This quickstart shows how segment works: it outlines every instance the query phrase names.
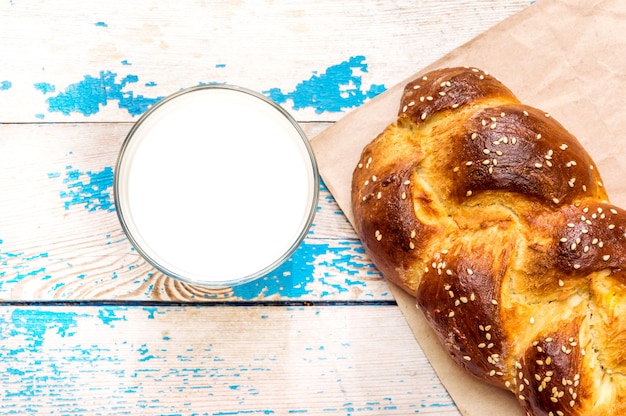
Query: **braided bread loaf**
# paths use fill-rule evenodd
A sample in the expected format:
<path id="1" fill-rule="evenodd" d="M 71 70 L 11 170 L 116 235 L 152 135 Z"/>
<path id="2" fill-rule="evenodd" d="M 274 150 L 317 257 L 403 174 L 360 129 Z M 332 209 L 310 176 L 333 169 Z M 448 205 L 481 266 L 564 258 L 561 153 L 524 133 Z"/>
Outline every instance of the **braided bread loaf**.
<path id="1" fill-rule="evenodd" d="M 520 103 L 512 93 L 495 78 L 475 68 L 452 68 L 433 71 L 405 86 L 397 122 L 390 125 L 364 149 L 353 175 L 352 202 L 355 226 L 367 252 L 384 276 L 416 296 L 417 304 L 455 362 L 480 379 L 513 392 L 527 415 L 626 415 L 626 211 L 610 204 L 595 164 L 574 136 L 546 113 Z"/>

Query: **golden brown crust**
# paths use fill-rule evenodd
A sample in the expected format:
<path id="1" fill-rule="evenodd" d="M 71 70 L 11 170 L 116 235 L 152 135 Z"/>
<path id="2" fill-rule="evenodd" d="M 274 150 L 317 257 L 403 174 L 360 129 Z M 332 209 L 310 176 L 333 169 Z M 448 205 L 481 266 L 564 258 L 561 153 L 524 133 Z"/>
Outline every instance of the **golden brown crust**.
<path id="1" fill-rule="evenodd" d="M 610 204 L 596 166 L 577 139 L 547 113 L 519 103 L 516 97 L 494 77 L 475 68 L 452 68 L 433 71 L 406 85 L 397 119 L 365 148 L 352 177 L 352 203 L 356 229 L 369 255 L 385 277 L 416 296 L 417 303 L 452 358 L 479 379 L 514 392 L 524 410 L 531 415 L 621 415 L 626 411 L 626 319 L 626 211 Z"/>

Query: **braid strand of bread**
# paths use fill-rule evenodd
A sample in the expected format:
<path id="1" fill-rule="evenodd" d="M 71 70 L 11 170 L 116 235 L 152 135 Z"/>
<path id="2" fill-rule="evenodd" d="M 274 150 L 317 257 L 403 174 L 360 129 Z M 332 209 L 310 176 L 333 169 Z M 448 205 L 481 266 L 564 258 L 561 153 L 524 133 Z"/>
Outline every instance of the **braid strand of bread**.
<path id="1" fill-rule="evenodd" d="M 513 93 L 492 76 L 476 68 L 437 69 L 406 85 L 397 119 L 364 149 L 352 180 L 352 205 L 356 229 L 369 256 L 385 277 L 416 297 L 417 304 L 453 360 L 479 379 L 513 392 L 527 415 L 626 415 L 626 211 L 610 204 L 596 165 L 575 137 L 547 113 L 520 103 Z"/>

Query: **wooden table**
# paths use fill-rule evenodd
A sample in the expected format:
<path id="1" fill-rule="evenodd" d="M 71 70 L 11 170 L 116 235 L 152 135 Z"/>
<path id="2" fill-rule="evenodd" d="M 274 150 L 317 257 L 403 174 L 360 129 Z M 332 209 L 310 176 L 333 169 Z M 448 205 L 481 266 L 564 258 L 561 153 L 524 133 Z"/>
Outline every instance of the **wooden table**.
<path id="1" fill-rule="evenodd" d="M 533 3 L 526 0 L 401 0 L 390 2 L 321 0 L 316 2 L 255 0 L 161 2 L 4 0 L 0 5 L 0 195 L 0 414 L 166 414 L 239 415 L 302 414 L 323 415 L 460 414 L 428 363 L 382 277 L 364 254 L 361 244 L 323 183 L 315 223 L 303 244 L 282 267 L 255 282 L 225 290 L 209 290 L 185 285 L 160 274 L 139 257 L 120 228 L 112 195 L 113 167 L 122 141 L 137 118 L 161 98 L 180 89 L 204 83 L 230 83 L 259 91 L 278 102 L 296 118 L 310 139 L 355 108 L 500 21 Z M 168 195 L 155 195 L 156 204 Z"/>

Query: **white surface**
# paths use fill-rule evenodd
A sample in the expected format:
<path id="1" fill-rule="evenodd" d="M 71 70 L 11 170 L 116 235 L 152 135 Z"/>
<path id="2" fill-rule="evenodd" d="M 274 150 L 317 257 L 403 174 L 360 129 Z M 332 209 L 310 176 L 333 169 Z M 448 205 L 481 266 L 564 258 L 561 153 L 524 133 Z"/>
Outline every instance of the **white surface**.
<path id="1" fill-rule="evenodd" d="M 213 87 L 193 90 L 177 96 L 158 107 L 135 128 L 118 170 L 119 204 L 128 229 L 139 248 L 169 274 L 197 283 L 224 284 L 262 274 L 285 259 L 292 247 L 297 244 L 308 227 L 311 210 L 315 209 L 316 184 L 315 173 L 305 142 L 299 131 L 285 115 L 269 103 L 253 95 L 229 88 Z"/>

